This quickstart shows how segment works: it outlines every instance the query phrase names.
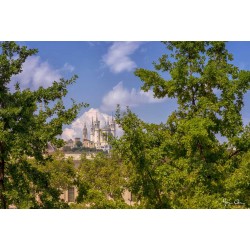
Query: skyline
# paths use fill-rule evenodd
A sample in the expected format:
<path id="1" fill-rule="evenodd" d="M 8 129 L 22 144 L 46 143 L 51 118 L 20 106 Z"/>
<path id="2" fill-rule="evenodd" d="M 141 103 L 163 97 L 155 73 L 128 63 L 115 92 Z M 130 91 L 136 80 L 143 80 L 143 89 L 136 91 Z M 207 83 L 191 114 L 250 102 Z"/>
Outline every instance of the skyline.
<path id="1" fill-rule="evenodd" d="M 64 99 L 66 108 L 70 106 L 72 97 L 76 102 L 85 102 L 89 104 L 89 108 L 83 108 L 74 122 L 68 126 L 64 126 L 63 138 L 66 139 L 72 136 L 81 137 L 80 128 L 80 123 L 84 121 L 89 125 L 90 114 L 94 112 L 98 113 L 103 124 L 104 118 L 110 116 L 115 112 L 117 104 L 120 104 L 122 111 L 128 105 L 144 122 L 155 123 L 166 122 L 167 118 L 177 107 L 176 100 L 167 98 L 159 99 L 153 98 L 153 91 L 145 92 L 140 90 L 142 83 L 133 73 L 136 68 L 142 68 L 153 70 L 153 61 L 157 62 L 161 55 L 165 53 L 165 45 L 159 42 L 141 42 L 19 42 L 31 48 L 36 48 L 39 50 L 38 54 L 27 59 L 24 65 L 23 72 L 12 79 L 13 83 L 19 80 L 22 88 L 28 88 L 35 89 L 40 86 L 48 87 L 55 80 L 59 80 L 61 77 L 68 78 L 75 74 L 79 77 L 74 85 L 68 87 L 68 96 Z M 227 42 L 228 51 L 233 54 L 235 61 L 231 62 L 241 69 L 250 70 L 250 42 Z M 250 95 L 248 92 L 245 97 L 245 106 L 242 111 L 243 119 L 245 125 L 250 122 L 250 116 L 247 112 L 247 107 L 250 106 Z M 163 75 L 168 78 L 167 74 Z"/>

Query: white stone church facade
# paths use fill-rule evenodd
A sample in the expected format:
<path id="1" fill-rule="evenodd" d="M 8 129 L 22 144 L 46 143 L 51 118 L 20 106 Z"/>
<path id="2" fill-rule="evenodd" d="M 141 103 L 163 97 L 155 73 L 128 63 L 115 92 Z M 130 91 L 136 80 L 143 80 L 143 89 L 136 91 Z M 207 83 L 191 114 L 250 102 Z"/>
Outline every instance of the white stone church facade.
<path id="1" fill-rule="evenodd" d="M 92 122 L 90 130 L 90 139 L 88 139 L 88 130 L 86 126 L 86 123 L 84 123 L 83 134 L 83 146 L 88 147 L 94 147 L 97 149 L 101 149 L 105 151 L 107 151 L 110 149 L 110 145 L 108 143 L 108 137 L 111 135 L 115 137 L 116 135 L 116 126 L 115 121 L 112 116 L 112 118 L 110 122 L 108 118 L 108 120 L 103 127 L 100 126 L 100 122 L 96 114 L 96 118 L 94 122 L 92 117 Z"/>

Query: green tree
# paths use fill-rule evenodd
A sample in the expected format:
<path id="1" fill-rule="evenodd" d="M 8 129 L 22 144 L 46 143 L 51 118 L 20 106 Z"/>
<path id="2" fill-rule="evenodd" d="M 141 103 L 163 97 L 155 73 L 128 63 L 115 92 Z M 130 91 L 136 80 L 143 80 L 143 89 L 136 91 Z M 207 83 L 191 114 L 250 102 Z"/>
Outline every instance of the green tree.
<path id="1" fill-rule="evenodd" d="M 124 134 L 119 140 L 115 140 L 112 142 L 113 150 L 118 154 L 120 153 L 123 160 L 128 169 L 127 173 L 128 177 L 128 182 L 127 186 L 134 196 L 135 201 L 140 202 L 140 207 L 153 208 L 167 208 L 170 206 L 164 192 L 165 190 L 162 184 L 162 180 L 164 176 L 162 170 L 162 164 L 166 162 L 166 154 L 161 146 L 165 140 L 169 138 L 169 133 L 164 124 L 157 125 L 155 124 L 148 124 L 139 119 L 136 115 L 132 113 L 130 109 L 121 116 L 119 108 L 116 115 L 116 122 L 123 128 Z"/>
<path id="2" fill-rule="evenodd" d="M 151 207 L 192 208 L 213 208 L 224 207 L 223 199 L 244 199 L 244 207 L 249 207 L 249 191 L 250 175 L 246 174 L 249 167 L 249 161 L 250 139 L 249 126 L 244 127 L 241 115 L 244 94 L 250 89 L 250 72 L 239 69 L 231 63 L 233 56 L 227 51 L 225 42 L 164 42 L 168 52 L 160 58 L 158 63 L 154 63 L 155 70 L 137 69 L 135 73 L 143 82 L 142 90 L 148 91 L 152 88 L 155 98 L 167 97 L 176 99 L 178 107 L 169 117 L 165 125 L 147 125 L 141 121 L 129 111 L 122 116 L 118 111 L 117 120 L 125 132 L 124 136 L 117 142 L 119 150 L 134 167 L 134 175 L 141 177 L 135 179 L 132 184 L 142 191 L 143 196 L 146 200 L 145 206 Z M 168 79 L 163 78 L 161 72 L 170 75 Z M 225 142 L 220 141 L 219 136 L 225 137 Z M 150 126 L 156 127 L 150 130 Z M 153 199 L 153 193 L 157 198 Z"/>
<path id="3" fill-rule="evenodd" d="M 33 185 L 31 190 L 35 193 L 40 193 L 39 200 L 29 204 L 33 206 L 33 207 L 37 206 L 37 202 L 40 206 L 48 208 L 53 207 L 57 207 L 68 208 L 68 205 L 64 201 L 59 199 L 59 197 L 64 191 L 73 186 L 75 186 L 76 182 L 76 170 L 74 162 L 72 158 L 65 158 L 64 152 L 59 151 L 55 151 L 51 156 L 49 160 L 47 160 L 45 164 L 38 163 L 33 159 L 28 160 L 34 168 L 35 167 L 39 173 L 47 177 L 47 183 L 46 190 L 41 189 L 41 187 Z M 25 200 L 25 196 L 21 201 Z"/>
<path id="4" fill-rule="evenodd" d="M 84 144 L 80 141 L 77 141 L 76 144 L 77 148 L 81 148 L 83 145 Z"/>
<path id="5" fill-rule="evenodd" d="M 64 153 L 60 151 L 57 151 L 52 154 L 50 158 L 46 163 L 47 164 L 38 164 L 34 162 L 35 166 L 37 167 L 40 172 L 47 173 L 50 177 L 50 183 L 51 187 L 55 188 L 62 191 L 63 190 L 67 189 L 75 184 L 76 176 L 76 168 L 73 160 L 71 157 L 67 158 L 65 157 Z"/>
<path id="6" fill-rule="evenodd" d="M 75 206 L 78 208 L 123 208 L 128 207 L 121 196 L 126 188 L 126 180 L 127 174 L 126 169 L 118 155 L 112 154 L 108 155 L 103 152 L 99 152 L 91 159 L 87 159 L 86 154 L 82 154 L 82 157 L 79 166 L 77 170 L 77 177 L 78 195 L 77 199 L 78 205 Z"/>
<path id="7" fill-rule="evenodd" d="M 48 184 L 48 177 L 35 168 L 28 162 L 28 158 L 33 158 L 40 163 L 45 163 L 48 158 L 45 153 L 49 142 L 56 147 L 62 147 L 63 141 L 57 137 L 62 133 L 62 125 L 71 123 L 75 118 L 80 108 L 87 105 L 83 103 L 77 104 L 73 101 L 72 105 L 68 110 L 64 107 L 62 99 L 67 95 L 67 87 L 76 81 L 77 75 L 68 80 L 62 79 L 53 82 L 51 86 L 47 88 L 39 87 L 39 89 L 32 91 L 28 89 L 21 90 L 18 82 L 15 85 L 15 90 L 11 91 L 8 87 L 13 76 L 19 74 L 22 70 L 22 65 L 28 57 L 37 53 L 36 49 L 29 49 L 25 46 L 20 46 L 13 42 L 2 42 L 0 45 L 1 52 L 0 57 L 0 208 L 7 208 L 11 204 L 17 205 L 17 197 L 22 197 L 26 194 L 26 198 L 33 200 L 37 194 L 32 193 L 31 188 L 34 184 L 40 186 L 44 190 L 41 195 L 45 196 L 46 192 L 44 187 Z M 39 104 L 43 104 L 43 110 L 38 111 Z M 54 205 L 50 202 L 50 207 Z"/>

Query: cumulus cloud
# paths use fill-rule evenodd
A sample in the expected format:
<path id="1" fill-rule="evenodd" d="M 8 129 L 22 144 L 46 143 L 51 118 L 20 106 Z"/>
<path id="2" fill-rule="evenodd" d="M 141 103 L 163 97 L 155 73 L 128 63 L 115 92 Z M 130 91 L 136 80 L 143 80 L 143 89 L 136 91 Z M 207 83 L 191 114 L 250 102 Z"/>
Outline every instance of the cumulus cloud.
<path id="1" fill-rule="evenodd" d="M 58 80 L 62 77 L 59 71 L 57 70 L 52 69 L 48 62 L 42 62 L 40 57 L 38 56 L 34 56 L 27 58 L 27 59 L 23 65 L 23 71 L 12 79 L 15 83 L 16 81 L 20 82 L 21 87 L 25 88 L 29 87 L 32 88 L 36 88 L 40 86 L 46 87 L 50 86 L 53 82 Z"/>
<path id="2" fill-rule="evenodd" d="M 42 61 L 40 57 L 38 56 L 34 56 L 27 58 L 27 59 L 23 65 L 23 71 L 19 74 L 13 77 L 11 83 L 12 81 L 12 85 L 18 81 L 19 82 L 21 87 L 24 88 L 28 88 L 36 89 L 41 86 L 46 87 L 48 87 L 52 85 L 53 81 L 58 81 L 61 77 L 62 79 L 62 73 L 66 71 L 71 72 L 75 69 L 74 68 L 73 66 L 67 63 L 65 63 L 63 67 L 60 69 L 53 69 L 53 67 L 46 61 Z"/>
<path id="3" fill-rule="evenodd" d="M 66 140 L 72 139 L 76 137 L 77 137 L 76 131 L 74 129 L 70 128 L 66 128 L 63 130 L 62 137 L 65 141 Z"/>
<path id="4" fill-rule="evenodd" d="M 118 103 L 121 107 L 121 109 L 125 109 L 127 105 L 128 106 L 131 107 L 135 107 L 142 104 L 163 102 L 167 99 L 166 98 L 160 99 L 154 98 L 153 93 L 151 90 L 147 92 L 145 92 L 141 90 L 137 90 L 133 88 L 129 90 L 125 88 L 124 87 L 122 82 L 119 82 L 115 87 L 103 97 L 102 102 L 101 109 L 104 111 L 111 111 L 115 109 Z"/>
<path id="5" fill-rule="evenodd" d="M 76 137 L 82 138 L 82 130 L 85 122 L 87 127 L 88 132 L 88 136 L 90 135 L 90 131 L 92 120 L 96 120 L 96 116 L 100 122 L 100 127 L 103 127 L 108 121 L 110 122 L 112 118 L 113 117 L 105 113 L 100 112 L 100 110 L 98 109 L 91 108 L 91 109 L 83 114 L 74 121 L 69 128 L 65 128 L 63 131 L 62 135 L 62 139 L 66 140 L 73 139 Z M 116 135 L 119 137 L 122 133 L 122 131 L 117 125 L 116 130 Z"/>
<path id="6" fill-rule="evenodd" d="M 136 66 L 136 64 L 129 56 L 133 54 L 139 47 L 141 43 L 139 42 L 114 42 L 108 50 L 107 54 L 104 55 L 102 59 L 106 66 L 108 66 L 113 73 L 120 73 L 124 71 L 129 71 L 133 70 Z"/>

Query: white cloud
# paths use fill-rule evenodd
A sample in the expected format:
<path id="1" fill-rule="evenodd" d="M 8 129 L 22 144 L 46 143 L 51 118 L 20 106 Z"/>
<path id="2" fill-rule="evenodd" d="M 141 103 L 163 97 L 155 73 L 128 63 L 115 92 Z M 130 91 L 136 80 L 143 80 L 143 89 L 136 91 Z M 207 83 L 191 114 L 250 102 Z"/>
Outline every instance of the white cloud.
<path id="1" fill-rule="evenodd" d="M 104 111 L 111 111 L 116 109 L 117 104 L 121 105 L 121 109 L 125 109 L 127 105 L 128 106 L 131 107 L 135 107 L 141 104 L 154 103 L 164 102 L 167 98 L 160 99 L 154 98 L 152 89 L 151 91 L 145 92 L 141 90 L 137 90 L 133 88 L 129 90 L 125 88 L 124 87 L 122 82 L 119 82 L 114 88 L 103 97 L 102 102 L 101 109 Z"/>
<path id="2" fill-rule="evenodd" d="M 85 122 L 87 127 L 88 133 L 88 137 L 90 134 L 90 129 L 92 121 L 92 119 L 95 120 L 97 115 L 97 117 L 100 122 L 100 127 L 103 127 L 108 120 L 111 121 L 112 118 L 113 117 L 105 113 L 100 112 L 100 110 L 98 109 L 91 108 L 91 109 L 83 114 L 79 117 L 71 124 L 69 128 L 65 128 L 63 131 L 62 135 L 62 139 L 66 140 L 73 139 L 76 137 L 78 137 L 82 138 L 82 130 L 84 126 L 84 124 Z M 121 137 L 122 131 L 117 125 L 116 130 L 116 135 Z"/>
<path id="3" fill-rule="evenodd" d="M 69 64 L 70 63 L 65 63 L 62 69 L 64 71 L 66 71 L 73 72 L 75 68 L 73 68 L 75 67 Z"/>
<path id="4" fill-rule="evenodd" d="M 77 137 L 76 131 L 74 129 L 70 128 L 66 128 L 63 130 L 62 137 L 65 141 L 66 140 L 72 139 L 76 137 Z"/>
<path id="5" fill-rule="evenodd" d="M 141 43 L 139 42 L 114 42 L 107 52 L 108 53 L 103 56 L 103 61 L 110 69 L 113 73 L 120 73 L 124 71 L 131 71 L 136 67 L 136 63 L 129 57 L 131 55 L 136 51 L 134 50 L 138 49 Z"/>
<path id="6" fill-rule="evenodd" d="M 57 81 L 62 77 L 59 71 L 57 70 L 52 69 L 48 62 L 42 62 L 39 56 L 34 56 L 27 58 L 27 59 L 23 65 L 23 70 L 21 73 L 14 77 L 12 81 L 15 82 L 17 81 L 20 82 L 20 86 L 25 88 L 29 87 L 31 88 L 35 88 L 35 89 L 40 86 L 47 87 L 52 85 L 53 81 Z"/>
<path id="7" fill-rule="evenodd" d="M 17 75 L 12 78 L 12 84 L 17 82 L 17 80 L 20 84 L 21 88 L 25 88 L 30 87 L 28 88 L 36 89 L 41 86 L 46 87 L 44 88 L 51 86 L 54 81 L 58 81 L 62 76 L 62 72 L 68 71 L 71 72 L 75 69 L 74 68 L 73 66 L 67 63 L 65 63 L 63 67 L 60 69 L 53 69 L 51 65 L 46 61 L 43 62 L 39 56 L 33 56 L 28 58 L 27 59 L 22 67 L 23 71 L 19 74 Z"/>

